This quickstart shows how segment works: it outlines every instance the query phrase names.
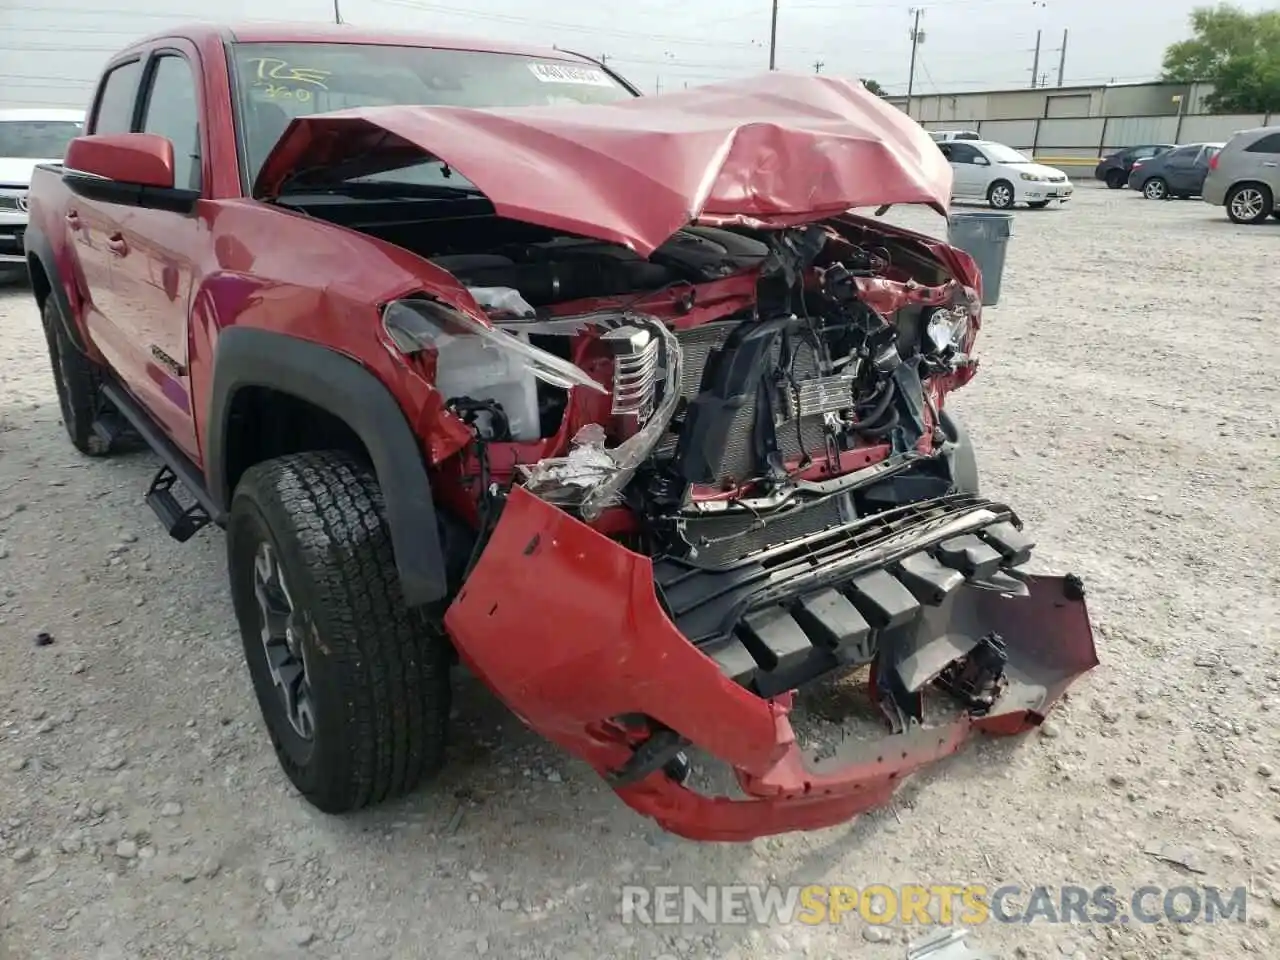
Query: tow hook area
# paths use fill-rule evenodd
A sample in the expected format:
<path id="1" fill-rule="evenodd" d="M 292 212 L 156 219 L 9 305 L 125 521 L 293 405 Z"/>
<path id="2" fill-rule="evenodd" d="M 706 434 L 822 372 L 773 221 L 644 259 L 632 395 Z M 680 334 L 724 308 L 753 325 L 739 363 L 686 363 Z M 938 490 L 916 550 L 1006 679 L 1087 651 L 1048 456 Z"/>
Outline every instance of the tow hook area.
<path id="1" fill-rule="evenodd" d="M 690 777 L 692 766 L 686 751 L 691 745 L 690 741 L 669 728 L 656 724 L 648 718 L 638 718 L 640 722 L 634 732 L 642 737 L 646 728 L 653 730 L 638 745 L 628 760 L 620 767 L 606 772 L 603 777 L 609 785 L 616 789 L 640 782 L 660 770 L 676 784 L 684 785 Z"/>

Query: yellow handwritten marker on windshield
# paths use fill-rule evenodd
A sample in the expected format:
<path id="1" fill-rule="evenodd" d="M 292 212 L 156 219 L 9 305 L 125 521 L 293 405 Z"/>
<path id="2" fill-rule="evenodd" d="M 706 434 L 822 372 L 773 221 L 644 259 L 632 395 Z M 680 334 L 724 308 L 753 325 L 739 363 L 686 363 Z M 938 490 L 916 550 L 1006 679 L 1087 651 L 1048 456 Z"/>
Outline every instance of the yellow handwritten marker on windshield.
<path id="1" fill-rule="evenodd" d="M 247 61 L 256 65 L 256 79 L 260 81 L 295 82 L 313 85 L 323 89 L 328 89 L 324 79 L 331 75 L 331 71 L 302 67 L 293 67 L 286 61 L 276 58 L 252 58 Z"/>

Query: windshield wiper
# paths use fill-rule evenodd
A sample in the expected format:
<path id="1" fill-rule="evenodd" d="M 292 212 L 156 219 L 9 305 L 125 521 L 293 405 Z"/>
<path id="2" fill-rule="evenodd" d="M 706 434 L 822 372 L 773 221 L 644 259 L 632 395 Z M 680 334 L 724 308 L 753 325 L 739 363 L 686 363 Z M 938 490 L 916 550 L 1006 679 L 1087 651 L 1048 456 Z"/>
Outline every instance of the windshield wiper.
<path id="1" fill-rule="evenodd" d="M 433 185 L 391 181 L 350 181 L 315 183 L 287 182 L 281 187 L 280 196 L 295 196 L 305 194 L 328 194 L 363 199 L 450 199 L 483 198 L 484 194 L 475 186 Z"/>

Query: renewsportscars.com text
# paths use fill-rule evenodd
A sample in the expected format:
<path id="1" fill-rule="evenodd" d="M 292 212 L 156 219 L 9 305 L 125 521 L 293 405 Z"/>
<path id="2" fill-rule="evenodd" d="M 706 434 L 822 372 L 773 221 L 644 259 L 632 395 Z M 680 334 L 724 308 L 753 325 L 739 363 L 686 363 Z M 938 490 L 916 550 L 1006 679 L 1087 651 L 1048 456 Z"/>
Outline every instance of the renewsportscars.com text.
<path id="1" fill-rule="evenodd" d="M 741 885 L 622 887 L 621 922 L 654 925 L 706 923 L 723 924 L 835 924 L 852 917 L 871 924 L 960 924 L 975 926 L 993 921 L 1006 924 L 1055 923 L 1191 923 L 1246 922 L 1248 893 L 1245 887 L 1225 888 L 1186 885 L 1173 887 L 1143 886 L 1124 894 L 1112 886 L 1038 886 L 962 884 L 908 885 L 893 886 L 878 884 L 859 888 L 845 885 L 769 886 Z"/>

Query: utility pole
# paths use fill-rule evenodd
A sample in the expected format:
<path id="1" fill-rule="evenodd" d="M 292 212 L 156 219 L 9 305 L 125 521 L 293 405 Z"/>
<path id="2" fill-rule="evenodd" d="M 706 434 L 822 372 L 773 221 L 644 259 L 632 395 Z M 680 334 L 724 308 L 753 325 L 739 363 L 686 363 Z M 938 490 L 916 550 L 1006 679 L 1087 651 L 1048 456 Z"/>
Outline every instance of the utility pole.
<path id="1" fill-rule="evenodd" d="M 1068 30 L 1064 28 L 1062 42 L 1060 49 L 1060 57 L 1057 81 L 1057 86 L 1061 88 L 1064 84 L 1064 78 L 1068 36 Z"/>
<path id="2" fill-rule="evenodd" d="M 340 25 L 343 23 L 340 10 L 340 0 L 333 0 L 333 4 L 334 20 L 335 24 Z"/>
<path id="3" fill-rule="evenodd" d="M 1034 56 L 1033 65 L 1031 73 L 1031 81 L 1030 85 L 1033 89 L 1037 86 L 1037 82 L 1039 75 L 1039 69 L 1041 49 L 1041 39 L 1042 31 L 1038 29 L 1036 35 L 1036 41 L 1034 51 Z"/>
<path id="4" fill-rule="evenodd" d="M 770 71 L 776 70 L 776 55 L 777 33 L 778 9 L 778 0 L 772 0 L 772 9 L 769 60 L 769 67 Z"/>
<path id="5" fill-rule="evenodd" d="M 599 57 L 599 61 L 602 66 L 607 64 L 607 62 L 610 57 L 608 54 L 602 53 Z"/>
<path id="6" fill-rule="evenodd" d="M 923 12 L 923 8 L 914 8 L 908 11 L 914 15 L 913 24 L 910 31 L 911 43 L 911 49 L 908 88 L 907 94 L 908 98 L 908 116 L 910 111 L 911 97 L 913 92 L 915 68 L 917 57 L 917 46 L 925 40 L 924 34 L 920 29 L 920 20 Z"/>
<path id="7" fill-rule="evenodd" d="M 660 75 L 655 78 L 655 94 L 660 94 L 662 90 L 662 81 Z"/>
<path id="8" fill-rule="evenodd" d="M 825 65 L 823 61 L 819 60 L 815 60 L 814 64 L 815 74 L 820 74 L 823 66 Z"/>

